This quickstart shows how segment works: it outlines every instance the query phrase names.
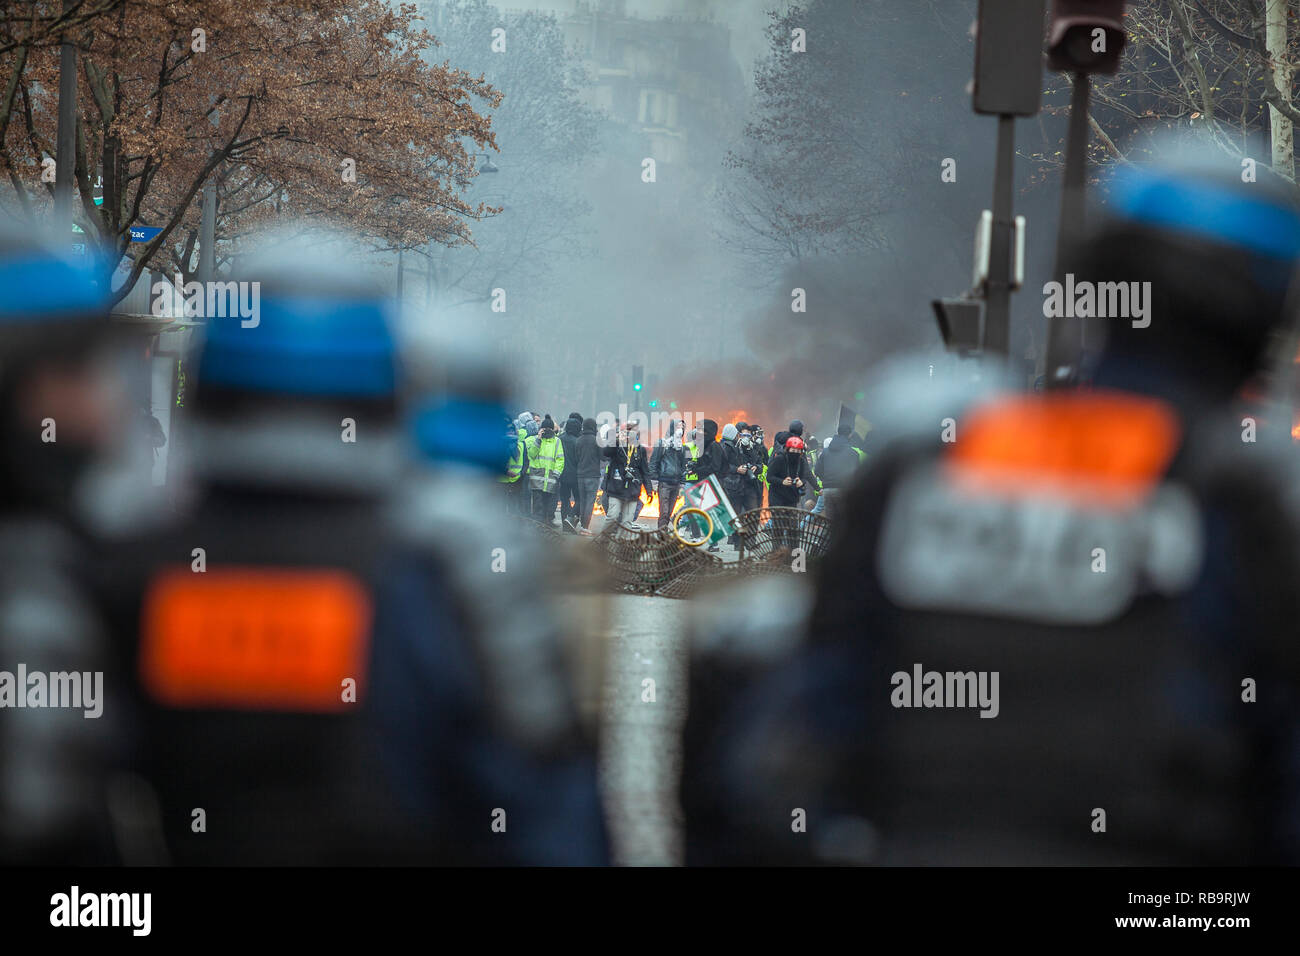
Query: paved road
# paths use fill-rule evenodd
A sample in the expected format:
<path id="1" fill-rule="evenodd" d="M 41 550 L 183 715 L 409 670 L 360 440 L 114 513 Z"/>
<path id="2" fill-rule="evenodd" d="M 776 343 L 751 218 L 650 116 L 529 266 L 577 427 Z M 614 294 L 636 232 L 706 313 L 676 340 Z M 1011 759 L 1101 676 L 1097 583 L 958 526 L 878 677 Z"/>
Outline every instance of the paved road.
<path id="1" fill-rule="evenodd" d="M 680 809 L 677 794 L 681 758 L 680 729 L 685 717 L 687 652 L 683 624 L 688 605 L 674 599 L 617 594 L 612 603 L 601 748 L 601 776 L 616 863 L 624 865 L 680 865 L 683 858 Z"/>

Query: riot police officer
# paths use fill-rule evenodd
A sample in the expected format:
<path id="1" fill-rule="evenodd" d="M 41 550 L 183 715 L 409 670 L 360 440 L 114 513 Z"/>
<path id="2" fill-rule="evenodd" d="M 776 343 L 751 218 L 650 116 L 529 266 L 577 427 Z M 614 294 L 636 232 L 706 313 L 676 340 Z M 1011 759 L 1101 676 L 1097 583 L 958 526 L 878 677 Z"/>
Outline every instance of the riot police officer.
<path id="1" fill-rule="evenodd" d="M 167 860 L 184 863 L 241 864 L 597 862 L 603 857 L 593 771 L 569 742 L 570 714 L 546 709 L 548 685 L 536 666 L 542 648 L 486 642 L 475 602 L 492 596 L 466 594 L 446 550 L 436 555 L 394 528 L 394 492 L 409 473 L 411 440 L 500 468 L 497 407 L 462 404 L 449 419 L 417 415 L 409 434 L 402 419 L 401 374 L 390 303 L 346 266 L 353 253 L 337 242 L 304 250 L 289 243 L 238 280 L 259 283 L 259 307 L 251 318 L 210 316 L 195 375 L 190 469 L 194 479 L 191 510 L 176 526 L 124 545 L 121 626 L 124 667 L 138 689 L 133 768 L 150 786 Z M 491 481 L 485 474 L 475 494 L 462 484 L 444 486 L 449 508 L 476 500 L 486 521 Z M 573 808 L 593 838 L 559 824 Z"/>
<path id="2" fill-rule="evenodd" d="M 608 862 L 608 846 L 597 783 L 594 720 L 603 684 L 603 640 L 582 642 L 579 629 L 566 622 L 552 596 L 561 584 L 559 560 L 547 543 L 495 509 L 493 482 L 504 460 L 498 437 L 505 396 L 504 375 L 486 344 L 475 343 L 463 329 L 456 338 L 433 334 L 430 323 L 407 322 L 402 340 L 404 361 L 403 413 L 411 460 L 390 514 L 403 553 L 401 578 L 410 584 L 395 589 L 388 619 L 396 629 L 446 619 L 432 628 L 436 640 L 415 632 L 413 640 L 392 641 L 395 657 L 385 669 L 389 694 L 436 710 L 429 718 L 458 729 L 455 735 L 410 734 L 401 712 L 388 711 L 395 764 L 414 808 L 452 783 L 462 794 L 445 808 L 457 821 L 462 854 L 473 861 L 543 865 L 598 865 Z M 448 674 L 462 675 L 464 685 L 448 695 Z M 426 596 L 419 595 L 418 579 L 429 583 Z"/>
<path id="3" fill-rule="evenodd" d="M 109 659 L 105 612 L 96 582 L 100 559 L 97 542 L 95 475 L 125 442 L 125 394 L 112 355 L 106 276 L 60 252 L 54 244 L 6 230 L 0 237 L 0 860 L 10 863 L 69 864 L 104 863 L 118 858 L 111 837 L 108 766 L 118 709 L 110 703 L 104 674 Z"/>
<path id="4" fill-rule="evenodd" d="M 1109 217 L 1070 258 L 1074 287 L 1112 295 L 1123 285 L 1135 310 L 1110 319 L 1108 339 L 1090 389 L 1026 395 L 987 373 L 979 383 L 934 386 L 920 364 L 878 384 L 881 451 L 845 493 L 844 528 L 819 570 L 808 625 L 785 644 L 756 637 L 737 654 L 721 636 L 702 641 L 699 681 L 716 672 L 743 674 L 723 702 L 715 692 L 688 726 L 684 800 L 694 861 L 767 860 L 876 863 L 1155 864 L 1294 862 L 1300 857 L 1293 822 L 1300 788 L 1292 754 L 1300 720 L 1300 670 L 1294 638 L 1297 513 L 1289 447 L 1275 448 L 1230 409 L 1233 396 L 1265 363 L 1271 341 L 1294 317 L 1290 298 L 1300 247 L 1300 215 L 1287 195 L 1203 171 L 1130 170 L 1114 186 Z"/>

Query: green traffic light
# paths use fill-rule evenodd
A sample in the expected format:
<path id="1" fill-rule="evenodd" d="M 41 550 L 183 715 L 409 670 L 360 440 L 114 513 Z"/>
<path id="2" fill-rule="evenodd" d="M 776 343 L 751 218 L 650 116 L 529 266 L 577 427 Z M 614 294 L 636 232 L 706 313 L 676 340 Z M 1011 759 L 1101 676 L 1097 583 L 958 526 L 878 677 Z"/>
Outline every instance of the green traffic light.
<path id="1" fill-rule="evenodd" d="M 678 406 L 676 402 L 672 401 L 671 403 L 670 401 L 670 409 L 676 410 Z"/>
<path id="2" fill-rule="evenodd" d="M 655 408 L 659 405 L 657 400 L 650 400 L 648 404 L 650 408 Z"/>
<path id="3" fill-rule="evenodd" d="M 633 389 L 636 391 L 640 391 L 642 388 L 642 384 L 639 382 L 633 384 Z"/>

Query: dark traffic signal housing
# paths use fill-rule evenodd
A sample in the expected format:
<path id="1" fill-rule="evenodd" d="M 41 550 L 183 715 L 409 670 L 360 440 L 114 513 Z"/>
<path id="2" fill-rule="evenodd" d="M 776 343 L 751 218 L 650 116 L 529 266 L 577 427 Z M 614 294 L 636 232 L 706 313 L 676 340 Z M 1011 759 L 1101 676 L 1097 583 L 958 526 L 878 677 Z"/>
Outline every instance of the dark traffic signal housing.
<path id="1" fill-rule="evenodd" d="M 1126 33 L 1122 20 L 1125 9 L 1125 0 L 1053 0 L 1048 33 L 1048 62 L 1052 70 L 1067 72 L 1113 74 L 1117 71 L 1126 40 Z"/>
<path id="2" fill-rule="evenodd" d="M 1041 49 L 1045 0 L 980 0 L 976 30 L 976 49 L 973 106 L 975 113 L 1002 115 L 1031 116 L 1038 113 L 1042 86 L 1042 58 Z"/>
<path id="3" fill-rule="evenodd" d="M 932 304 L 944 344 L 947 350 L 962 356 L 977 354 L 982 350 L 983 338 L 982 322 L 984 301 L 973 297 L 956 297 L 933 300 Z"/>

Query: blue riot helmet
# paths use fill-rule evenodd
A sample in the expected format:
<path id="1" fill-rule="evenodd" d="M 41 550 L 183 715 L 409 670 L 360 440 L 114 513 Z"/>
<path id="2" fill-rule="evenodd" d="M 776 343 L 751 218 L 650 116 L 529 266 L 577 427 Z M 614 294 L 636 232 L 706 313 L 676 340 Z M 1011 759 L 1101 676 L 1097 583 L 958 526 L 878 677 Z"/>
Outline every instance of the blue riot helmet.
<path id="1" fill-rule="evenodd" d="M 1164 167 L 1125 167 L 1114 176 L 1103 222 L 1067 252 L 1066 283 L 1043 291 L 1070 299 L 1076 311 L 1092 311 L 1094 327 L 1104 334 L 1105 345 L 1092 377 L 1095 384 L 1139 391 L 1158 391 L 1181 404 L 1210 405 L 1230 400 L 1264 364 L 1277 333 L 1293 320 L 1291 297 L 1296 263 L 1300 255 L 1300 213 L 1290 187 L 1264 182 L 1243 183 L 1237 166 L 1227 170 L 1181 165 Z"/>
<path id="2" fill-rule="evenodd" d="M 417 459 L 425 466 L 464 467 L 495 476 L 504 471 L 516 442 L 502 442 L 501 420 L 509 418 L 505 402 L 507 390 L 504 374 L 488 343 L 461 329 L 454 338 L 435 329 L 432 315 L 412 316 L 403 334 L 405 425 Z"/>
<path id="3" fill-rule="evenodd" d="M 284 486 L 289 489 L 381 490 L 389 485 L 400 469 L 400 437 L 397 430 L 398 364 L 391 304 L 379 289 L 350 265 L 355 259 L 345 242 L 302 241 L 279 245 L 268 258 L 255 258 L 256 266 L 215 287 L 206 304 L 218 308 L 206 317 L 206 330 L 197 368 L 194 470 L 202 480 Z"/>
<path id="4" fill-rule="evenodd" d="M 107 333 L 110 302 L 109 278 L 96 257 L 88 255 L 75 256 L 41 237 L 33 238 L 30 233 L 7 228 L 0 235 L 0 354 L 8 361 L 13 355 L 69 349 L 76 343 L 89 344 Z"/>
<path id="5" fill-rule="evenodd" d="M 109 274 L 92 256 L 77 256 L 44 238 L 8 229 L 0 232 L 0 499 L 16 508 L 46 508 L 70 515 L 74 490 L 88 467 L 120 443 L 124 415 L 121 379 L 103 358 L 110 341 L 109 310 Z"/>

